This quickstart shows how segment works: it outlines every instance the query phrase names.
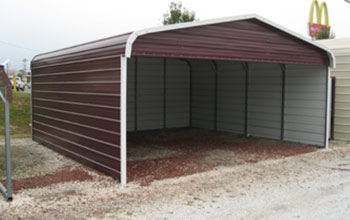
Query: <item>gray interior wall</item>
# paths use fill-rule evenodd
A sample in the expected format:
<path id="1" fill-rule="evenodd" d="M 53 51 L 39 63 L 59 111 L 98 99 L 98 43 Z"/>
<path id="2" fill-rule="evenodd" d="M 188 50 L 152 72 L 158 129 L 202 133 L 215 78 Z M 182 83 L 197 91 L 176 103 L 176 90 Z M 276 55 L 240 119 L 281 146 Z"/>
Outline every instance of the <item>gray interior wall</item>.
<path id="1" fill-rule="evenodd" d="M 282 87 L 282 72 L 279 64 L 250 63 L 249 64 L 249 74 L 248 105 L 248 134 L 253 136 L 271 138 L 276 139 L 280 139 L 281 129 L 281 121 Z"/>
<path id="2" fill-rule="evenodd" d="M 285 105 L 285 125 L 284 140 L 304 143 L 323 146 L 325 139 L 325 133 L 326 93 L 326 85 L 327 67 L 298 65 L 287 65 L 286 70 Z"/>
<path id="3" fill-rule="evenodd" d="M 166 115 L 166 128 L 189 127 L 190 123 L 190 86 L 190 70 L 188 65 L 184 61 L 172 59 L 167 59 L 166 78 Z"/>
<path id="4" fill-rule="evenodd" d="M 139 57 L 138 60 L 137 83 L 137 130 L 143 130 L 163 128 L 163 58 L 153 58 Z"/>
<path id="5" fill-rule="evenodd" d="M 166 59 L 166 67 L 164 70 L 164 58 L 159 58 L 137 57 L 137 71 L 135 71 L 135 58 L 128 59 L 127 78 L 127 131 L 144 130 L 148 130 L 164 128 L 189 127 L 189 87 L 190 77 L 188 65 L 184 61 L 172 59 Z M 164 78 L 166 83 L 166 89 L 164 92 Z M 135 97 L 136 101 L 137 109 L 135 109 Z M 137 119 L 137 123 L 135 123 L 135 114 Z M 164 124 L 164 117 L 166 120 Z"/>
<path id="6" fill-rule="evenodd" d="M 181 127 L 190 127 L 190 69 L 186 62 L 176 59 L 166 59 L 166 88 L 164 92 L 164 58 L 150 58 L 138 57 L 137 90 L 137 130 L 147 130 L 164 128 L 164 116 L 166 116 L 166 128 Z M 216 110 L 217 120 L 215 125 L 215 78 L 213 61 L 204 60 L 190 60 L 192 67 L 192 126 L 197 128 L 214 129 L 240 134 L 244 134 L 245 126 L 245 72 L 240 62 L 216 61 L 218 67 L 217 84 L 217 103 Z M 324 146 L 326 99 L 326 80 L 327 68 L 323 67 L 299 65 L 286 65 L 285 92 L 284 140 Z M 249 135 L 277 139 L 281 139 L 282 101 L 282 72 L 280 64 L 249 63 L 248 92 L 248 115 L 247 131 Z M 134 59 L 128 59 L 128 86 L 127 90 L 128 106 L 127 124 L 129 132 L 135 130 L 135 71 Z M 166 97 L 164 106 L 164 93 Z"/>
<path id="7" fill-rule="evenodd" d="M 240 62 L 218 61 L 218 90 L 217 113 L 217 129 L 223 131 L 227 131 L 239 134 L 244 134 L 245 120 L 244 122 L 245 114 L 245 73 L 242 65 Z"/>
<path id="8" fill-rule="evenodd" d="M 193 79 L 192 84 L 193 88 L 192 109 L 192 126 L 197 128 L 214 129 L 214 102 L 215 94 L 214 96 L 215 88 L 215 76 L 213 70 L 213 65 L 212 61 L 204 60 L 190 60 L 193 68 Z"/>

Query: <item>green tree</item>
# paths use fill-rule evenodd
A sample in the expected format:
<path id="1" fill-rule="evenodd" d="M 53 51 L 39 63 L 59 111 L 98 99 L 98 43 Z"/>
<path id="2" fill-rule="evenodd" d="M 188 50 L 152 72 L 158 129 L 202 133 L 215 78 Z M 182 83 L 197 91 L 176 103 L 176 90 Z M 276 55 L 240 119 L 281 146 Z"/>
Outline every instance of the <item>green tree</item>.
<path id="1" fill-rule="evenodd" d="M 321 32 L 316 36 L 316 40 L 327 39 L 333 39 L 335 38 L 335 34 L 334 32 L 329 29 L 331 28 L 324 27 L 326 28 L 322 28 Z"/>
<path id="2" fill-rule="evenodd" d="M 17 76 L 21 78 L 22 80 L 24 75 L 25 75 L 25 71 L 22 69 L 18 71 Z"/>
<path id="3" fill-rule="evenodd" d="M 190 22 L 196 20 L 194 11 L 190 11 L 186 8 L 183 7 L 182 2 L 171 2 L 169 5 L 169 11 L 165 14 L 163 16 L 163 25 L 173 24 L 186 22 Z"/>

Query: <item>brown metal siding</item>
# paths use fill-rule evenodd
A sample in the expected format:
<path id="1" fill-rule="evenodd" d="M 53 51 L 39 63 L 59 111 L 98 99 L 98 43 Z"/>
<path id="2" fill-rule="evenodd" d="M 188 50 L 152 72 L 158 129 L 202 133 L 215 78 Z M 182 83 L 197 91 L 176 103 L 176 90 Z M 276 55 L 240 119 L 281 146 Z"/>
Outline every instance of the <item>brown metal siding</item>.
<path id="1" fill-rule="evenodd" d="M 297 64 L 310 64 L 327 66 L 330 63 L 326 52 L 288 34 L 282 31 L 272 27 L 255 19 L 238 21 L 195 27 L 175 30 L 149 34 L 141 36 L 135 41 L 131 55 L 140 56 L 147 56 L 202 59 L 243 61 Z"/>
<path id="2" fill-rule="evenodd" d="M 115 38 L 99 41 L 38 56 L 32 63 L 32 109 L 33 139 L 59 152 L 119 179 L 120 175 L 120 54 L 124 53 L 125 39 L 123 46 L 117 45 Z"/>

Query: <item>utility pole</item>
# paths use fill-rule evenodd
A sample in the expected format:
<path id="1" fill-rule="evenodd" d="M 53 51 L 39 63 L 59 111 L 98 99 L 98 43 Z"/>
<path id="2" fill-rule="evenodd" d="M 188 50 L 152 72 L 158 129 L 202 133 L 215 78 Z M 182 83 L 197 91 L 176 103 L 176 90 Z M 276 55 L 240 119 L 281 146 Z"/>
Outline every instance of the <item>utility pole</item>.
<path id="1" fill-rule="evenodd" d="M 23 65 L 24 75 L 27 76 L 26 65 L 27 59 L 25 58 L 22 59 Z"/>

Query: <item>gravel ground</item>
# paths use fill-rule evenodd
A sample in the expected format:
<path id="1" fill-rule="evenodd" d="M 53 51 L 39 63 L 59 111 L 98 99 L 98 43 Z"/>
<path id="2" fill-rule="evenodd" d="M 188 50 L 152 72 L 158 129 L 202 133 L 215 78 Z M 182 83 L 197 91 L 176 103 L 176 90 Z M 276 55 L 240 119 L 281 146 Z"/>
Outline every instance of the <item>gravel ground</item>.
<path id="1" fill-rule="evenodd" d="M 109 177 L 99 174 L 26 139 L 12 142 L 14 146 L 19 145 L 23 147 L 30 146 L 49 158 L 49 162 L 39 163 L 41 168 L 36 168 L 35 162 L 31 167 L 38 175 L 42 175 L 40 170 L 61 169 L 67 164 L 73 169 L 79 169 L 89 174 L 92 178 L 85 180 L 52 184 L 45 187 L 21 190 L 15 193 L 13 202 L 0 201 L 0 219 L 169 219 L 347 219 L 350 215 L 350 144 L 339 142 L 333 142 L 330 149 L 319 150 L 304 154 L 282 158 L 269 159 L 252 163 L 232 162 L 233 166 L 220 165 L 209 171 L 186 176 L 161 180 L 155 180 L 147 186 L 142 186 L 137 182 L 132 182 L 125 186 L 120 185 Z M 214 160 L 212 155 L 206 156 Z M 219 149 L 218 154 L 224 154 Z"/>
<path id="2" fill-rule="evenodd" d="M 30 140 L 30 138 L 25 138 L 23 139 L 11 139 L 12 164 L 12 174 L 14 179 L 23 178 L 21 179 L 28 178 L 44 175 L 47 174 L 52 174 L 66 166 L 73 166 L 77 164 L 70 160 L 68 160 L 63 156 L 55 153 L 51 150 L 42 146 L 39 144 Z M 5 164 L 5 158 L 4 141 L 0 139 L 0 164 Z M 5 176 L 5 169 L 0 169 L 0 177 Z"/>

